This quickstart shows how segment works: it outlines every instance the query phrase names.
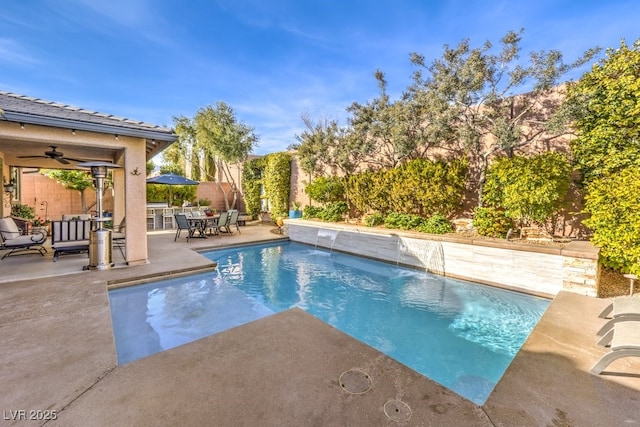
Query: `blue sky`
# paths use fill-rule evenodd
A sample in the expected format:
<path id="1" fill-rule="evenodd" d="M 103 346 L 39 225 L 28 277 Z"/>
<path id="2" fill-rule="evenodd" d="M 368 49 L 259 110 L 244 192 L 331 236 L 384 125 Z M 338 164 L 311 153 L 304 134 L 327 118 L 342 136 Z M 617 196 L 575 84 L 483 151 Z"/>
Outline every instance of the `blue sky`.
<path id="1" fill-rule="evenodd" d="M 136 0 L 24 0 L 3 2 L 0 12 L 0 90 L 7 91 L 170 127 L 175 116 L 193 117 L 198 109 L 222 100 L 234 109 L 239 120 L 254 128 L 261 142 L 255 152 L 261 154 L 284 150 L 303 131 L 302 113 L 314 119 L 336 119 L 346 125 L 346 108 L 355 101 L 364 103 L 379 93 L 373 74 L 377 68 L 386 74 L 390 93 L 395 99 L 411 82 L 410 52 L 424 54 L 428 63 L 442 55 L 444 44 L 454 46 L 467 37 L 476 48 L 488 40 L 497 45 L 504 34 L 524 28 L 522 56 L 534 51 L 557 49 L 569 63 L 590 47 L 617 48 L 624 37 L 629 45 L 639 38 L 640 2 L 636 0 L 579 1 L 559 0 L 512 1 L 490 0 Z"/>

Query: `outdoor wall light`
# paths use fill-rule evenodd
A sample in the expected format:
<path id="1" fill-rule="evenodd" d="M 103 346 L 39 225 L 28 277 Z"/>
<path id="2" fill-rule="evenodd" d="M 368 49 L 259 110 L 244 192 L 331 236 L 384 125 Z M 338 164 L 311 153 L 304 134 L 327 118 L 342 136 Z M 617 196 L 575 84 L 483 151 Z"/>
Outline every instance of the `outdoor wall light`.
<path id="1" fill-rule="evenodd" d="M 15 186 L 12 180 L 8 183 L 4 184 L 4 191 L 7 193 L 13 193 L 15 189 Z"/>
<path id="2" fill-rule="evenodd" d="M 11 207 L 12 195 L 12 194 L 15 190 L 15 186 L 12 180 L 10 182 L 3 185 L 4 191 L 6 194 L 6 198 L 3 195 L 3 199 L 7 199 L 4 203 L 4 207 Z"/>

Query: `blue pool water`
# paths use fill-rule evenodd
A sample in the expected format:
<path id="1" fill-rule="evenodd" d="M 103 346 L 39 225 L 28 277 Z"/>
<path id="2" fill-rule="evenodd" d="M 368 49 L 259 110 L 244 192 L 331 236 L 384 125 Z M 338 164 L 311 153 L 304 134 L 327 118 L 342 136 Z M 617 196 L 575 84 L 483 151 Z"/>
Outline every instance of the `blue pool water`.
<path id="1" fill-rule="evenodd" d="M 292 242 L 283 242 L 207 252 L 207 257 L 218 262 L 218 272 L 195 275 L 113 290 L 109 292 L 119 364 L 125 363 L 294 307 L 298 307 L 419 372 L 479 404 L 484 402 L 549 304 L 549 300 L 443 277 L 358 257 L 324 250 Z"/>

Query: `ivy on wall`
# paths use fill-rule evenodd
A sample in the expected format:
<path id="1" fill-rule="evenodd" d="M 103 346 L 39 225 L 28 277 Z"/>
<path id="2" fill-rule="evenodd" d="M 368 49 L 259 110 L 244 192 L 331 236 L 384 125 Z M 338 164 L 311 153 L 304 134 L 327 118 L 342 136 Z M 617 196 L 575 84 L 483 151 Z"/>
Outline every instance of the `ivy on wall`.
<path id="1" fill-rule="evenodd" d="M 286 216 L 288 211 L 290 192 L 291 164 L 291 155 L 283 152 L 269 154 L 266 157 L 266 163 L 263 178 L 264 189 L 269 202 L 269 212 L 272 218 L 276 218 L 279 216 Z"/>
<path id="2" fill-rule="evenodd" d="M 255 218 L 261 212 L 261 197 L 262 177 L 265 167 L 266 162 L 264 157 L 262 157 L 245 162 L 242 173 L 242 182 L 244 202 L 247 213 L 248 214 Z"/>
<path id="3" fill-rule="evenodd" d="M 269 212 L 272 218 L 280 216 L 286 216 L 288 211 L 290 192 L 291 164 L 291 156 L 287 153 L 279 152 L 246 162 L 244 166 L 242 183 L 244 199 L 247 213 L 256 217 L 262 209 L 262 200 L 266 198 Z M 261 193 L 264 188 L 264 194 Z"/>

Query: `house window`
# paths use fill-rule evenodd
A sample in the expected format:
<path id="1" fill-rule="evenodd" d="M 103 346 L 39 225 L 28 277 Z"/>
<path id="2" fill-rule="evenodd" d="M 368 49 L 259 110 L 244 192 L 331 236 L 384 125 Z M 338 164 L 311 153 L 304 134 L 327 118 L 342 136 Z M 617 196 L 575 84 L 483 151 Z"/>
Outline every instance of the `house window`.
<path id="1" fill-rule="evenodd" d="M 21 178 L 20 169 L 16 167 L 11 166 L 9 169 L 9 182 L 14 182 L 14 190 L 12 194 L 11 192 L 10 199 L 12 203 L 18 201 L 18 196 L 20 193 Z"/>

